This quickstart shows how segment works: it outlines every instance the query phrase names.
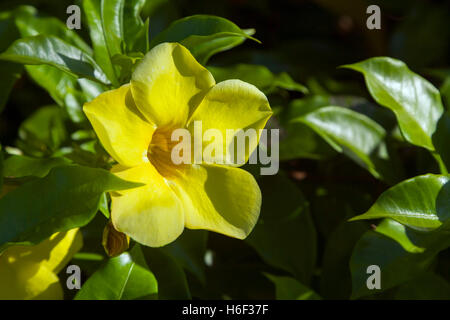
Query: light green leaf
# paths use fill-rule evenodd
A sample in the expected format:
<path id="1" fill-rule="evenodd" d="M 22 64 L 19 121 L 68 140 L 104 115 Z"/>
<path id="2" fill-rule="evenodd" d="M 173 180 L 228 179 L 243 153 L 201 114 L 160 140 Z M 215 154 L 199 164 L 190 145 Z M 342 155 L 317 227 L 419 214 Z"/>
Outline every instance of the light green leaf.
<path id="1" fill-rule="evenodd" d="M 428 230 L 440 227 L 450 216 L 450 176 L 428 174 L 409 179 L 398 184 L 385 191 L 377 200 L 373 206 L 365 213 L 351 219 L 351 221 L 356 220 L 368 219 L 389 218 L 393 219 L 405 225 L 415 228 Z"/>
<path id="2" fill-rule="evenodd" d="M 24 38 L 15 41 L 4 53 L 0 54 L 0 59 L 18 63 L 35 65 L 46 64 L 57 68 L 74 76 L 83 77 L 108 84 L 110 84 L 104 73 L 92 58 L 81 50 L 62 40 L 53 36 L 45 36 L 39 35 L 37 36 Z"/>
<path id="3" fill-rule="evenodd" d="M 389 170 L 389 157 L 384 140 L 386 133 L 384 129 L 378 124 L 366 116 L 346 108 L 331 106 L 327 106 L 315 110 L 305 114 L 298 118 L 293 119 L 293 122 L 300 122 L 310 127 L 326 141 L 337 151 L 345 154 L 361 166 L 369 171 L 375 178 L 392 179 L 392 174 Z"/>
<path id="4" fill-rule="evenodd" d="M 31 181 L 8 193 L 0 201 L 0 251 L 13 244 L 27 245 L 36 244 L 56 232 L 60 232 L 86 225 L 96 214 L 102 194 L 107 191 L 111 191 L 131 188 L 141 185 L 122 180 L 106 170 L 75 166 L 54 167 L 46 177 Z"/>
<path id="5" fill-rule="evenodd" d="M 221 67 L 215 67 L 209 66 L 208 69 L 213 75 L 216 81 L 219 82 L 230 79 L 238 79 L 253 84 L 265 93 L 268 94 L 272 92 L 278 88 L 306 93 L 308 92 L 306 87 L 296 82 L 285 72 L 277 74 L 272 73 L 267 67 L 259 65 L 243 64 L 238 64 L 233 66 Z"/>
<path id="6" fill-rule="evenodd" d="M 155 277 L 148 267 L 143 256 L 140 246 L 137 243 L 130 252 L 124 252 L 119 256 L 110 259 L 97 270 L 93 275 L 89 277 L 75 297 L 76 300 L 115 300 L 156 299 L 158 292 L 158 285 Z"/>
<path id="7" fill-rule="evenodd" d="M 316 231 L 309 212 L 308 204 L 301 191 L 287 178 L 281 174 L 273 176 L 261 176 L 258 180 L 262 192 L 262 196 L 264 203 L 261 210 L 261 215 L 254 229 L 246 240 L 268 264 L 289 272 L 297 279 L 303 283 L 309 285 L 316 261 Z"/>
<path id="8" fill-rule="evenodd" d="M 398 60 L 386 57 L 377 57 L 343 67 L 349 68 L 363 73 L 368 88 L 372 96 L 379 104 L 392 110 L 396 116 L 402 133 L 407 141 L 415 145 L 423 147 L 433 151 L 434 147 L 432 141 L 432 136 L 436 129 L 437 123 L 443 112 L 443 108 L 441 98 L 439 92 L 433 85 L 423 78 L 413 72 L 402 62 Z"/>
<path id="9" fill-rule="evenodd" d="M 46 176 L 51 169 L 58 166 L 66 165 L 70 164 L 70 161 L 66 159 L 61 157 L 49 158 L 34 158 L 25 156 L 17 155 L 13 155 L 4 160 L 4 167 L 3 176 L 10 178 L 16 178 L 32 176 L 37 177 L 42 177 Z"/>
<path id="10" fill-rule="evenodd" d="M 242 30 L 236 25 L 227 19 L 215 16 L 207 15 L 195 15 L 180 19 L 174 22 L 166 29 L 157 35 L 150 43 L 151 48 L 163 42 L 179 42 L 189 49 L 194 56 L 201 64 L 205 64 L 212 55 L 232 48 L 240 44 L 247 39 L 257 40 L 251 37 L 253 30 Z"/>
<path id="11" fill-rule="evenodd" d="M 275 284 L 276 292 L 276 299 L 279 300 L 321 300 L 321 297 L 313 290 L 302 284 L 293 278 L 287 277 L 277 276 L 266 274 L 267 277 Z"/>

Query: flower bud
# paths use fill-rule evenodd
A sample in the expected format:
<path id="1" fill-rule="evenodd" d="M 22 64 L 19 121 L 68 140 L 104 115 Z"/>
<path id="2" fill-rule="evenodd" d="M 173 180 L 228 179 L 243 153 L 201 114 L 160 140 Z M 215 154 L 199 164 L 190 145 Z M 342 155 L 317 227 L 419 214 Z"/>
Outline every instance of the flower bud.
<path id="1" fill-rule="evenodd" d="M 110 220 L 103 230 L 102 244 L 106 252 L 110 257 L 114 257 L 119 255 L 128 249 L 130 240 L 128 236 L 123 233 L 116 230 Z"/>

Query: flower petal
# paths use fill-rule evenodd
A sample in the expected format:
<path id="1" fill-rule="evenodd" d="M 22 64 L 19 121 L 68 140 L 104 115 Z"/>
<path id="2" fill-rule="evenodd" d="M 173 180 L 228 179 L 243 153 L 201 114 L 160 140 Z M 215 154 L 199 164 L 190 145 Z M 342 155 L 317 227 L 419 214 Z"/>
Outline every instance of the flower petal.
<path id="1" fill-rule="evenodd" d="M 150 51 L 145 56 L 140 62 L 132 76 L 131 83 L 131 89 L 137 106 L 144 115 L 159 126 L 170 125 L 184 126 L 191 113 L 197 106 L 203 96 L 210 87 L 214 86 L 215 82 L 213 77 L 207 69 L 200 65 L 185 47 L 177 43 L 163 43 L 156 46 Z"/>
<path id="2" fill-rule="evenodd" d="M 182 200 L 185 212 L 185 227 L 192 229 L 204 229 L 224 234 L 228 236 L 243 239 L 250 233 L 256 223 L 259 216 L 261 203 L 261 193 L 258 185 L 252 175 L 244 170 L 237 168 L 212 165 L 193 165 L 174 180 L 173 188 L 177 191 L 178 196 Z"/>
<path id="3" fill-rule="evenodd" d="M 143 165 L 127 169 L 124 169 L 119 167 L 113 168 L 113 172 L 121 178 L 130 181 L 141 182 L 147 185 L 140 187 L 128 190 L 124 192 L 112 194 L 111 215 L 113 224 L 116 229 L 126 234 L 138 242 L 148 246 L 156 247 L 165 245 L 175 240 L 182 232 L 184 228 L 184 219 L 183 210 L 180 202 L 176 195 L 163 178 L 151 164 L 143 164 Z"/>
<path id="4" fill-rule="evenodd" d="M 125 85 L 120 88 L 102 93 L 92 101 L 84 105 L 83 109 L 97 134 L 101 142 L 109 154 L 117 161 L 121 164 L 128 166 L 134 166 L 148 161 L 146 155 L 153 133 L 155 129 L 155 125 L 148 122 L 138 110 L 135 105 L 132 97 L 129 85 Z"/>
<path id="5" fill-rule="evenodd" d="M 49 238 L 34 246 L 17 246 L 11 247 L 5 250 L 0 257 L 0 282 L 2 285 L 0 288 L 0 299 L 63 299 L 63 293 L 57 276 L 56 275 L 69 261 L 73 256 L 82 246 L 82 236 L 78 229 L 72 229 L 71 231 L 56 233 Z M 7 290 L 1 290 L 4 283 Z"/>
<path id="6" fill-rule="evenodd" d="M 238 80 L 228 80 L 219 83 L 212 88 L 206 95 L 190 119 L 188 124 L 191 134 L 195 134 L 194 127 L 194 121 L 201 121 L 203 134 L 206 130 L 215 129 L 221 131 L 223 146 L 221 146 L 222 154 L 216 154 L 211 157 L 203 157 L 203 161 L 207 163 L 222 163 L 215 160 L 222 156 L 224 160 L 226 155 L 229 155 L 228 148 L 232 140 L 225 137 L 228 129 L 238 130 L 243 129 L 255 129 L 255 138 L 250 140 L 250 144 L 245 150 L 245 156 L 244 163 L 247 161 L 249 156 L 257 146 L 259 141 L 260 133 L 259 129 L 263 129 L 266 123 L 272 114 L 268 101 L 265 95 L 254 86 L 245 82 Z M 210 143 L 203 143 L 203 148 Z"/>

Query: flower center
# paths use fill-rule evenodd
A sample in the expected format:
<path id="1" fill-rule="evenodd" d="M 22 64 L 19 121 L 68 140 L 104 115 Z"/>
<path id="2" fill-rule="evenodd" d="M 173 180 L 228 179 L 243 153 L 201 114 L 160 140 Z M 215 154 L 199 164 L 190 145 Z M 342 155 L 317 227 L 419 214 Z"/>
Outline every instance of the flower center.
<path id="1" fill-rule="evenodd" d="M 160 127 L 162 128 L 157 128 L 153 134 L 151 142 L 148 148 L 147 155 L 148 159 L 160 174 L 164 177 L 169 178 L 175 175 L 179 171 L 183 168 L 184 164 L 176 165 L 172 160 L 172 151 L 173 147 L 177 145 L 180 141 L 172 141 L 171 137 L 172 133 L 176 128 L 170 127 Z"/>

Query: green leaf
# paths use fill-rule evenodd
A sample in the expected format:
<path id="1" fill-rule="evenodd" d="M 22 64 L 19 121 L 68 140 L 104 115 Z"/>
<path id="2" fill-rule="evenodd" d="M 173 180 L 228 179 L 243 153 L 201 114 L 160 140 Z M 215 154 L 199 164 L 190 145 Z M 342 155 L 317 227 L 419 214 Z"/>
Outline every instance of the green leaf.
<path id="1" fill-rule="evenodd" d="M 176 259 L 159 248 L 142 247 L 145 258 L 148 265 L 155 275 L 158 282 L 158 293 L 159 299 L 163 300 L 174 299 L 172 300 L 191 299 L 189 288 L 185 273 L 181 265 Z"/>
<path id="2" fill-rule="evenodd" d="M 259 254 L 268 264 L 289 272 L 293 275 L 302 283 L 309 285 L 316 261 L 316 231 L 309 212 L 308 204 L 301 191 L 287 178 L 281 174 L 273 176 L 262 176 L 258 181 L 261 188 L 264 204 L 261 209 L 261 215 L 255 228 L 246 240 Z"/>
<path id="3" fill-rule="evenodd" d="M 266 274 L 267 277 L 275 284 L 276 292 L 276 299 L 279 300 L 321 300 L 321 298 L 316 292 L 294 279 L 295 278 L 277 276 Z"/>
<path id="4" fill-rule="evenodd" d="M 70 164 L 70 161 L 64 158 L 59 157 L 51 158 L 34 158 L 25 156 L 17 155 L 13 155 L 4 160 L 4 167 L 3 176 L 10 178 L 17 178 L 31 176 L 38 177 L 42 177 L 46 176 L 51 169 L 58 166 L 66 165 Z"/>
<path id="5" fill-rule="evenodd" d="M 184 230 L 181 236 L 174 242 L 160 249 L 174 258 L 175 258 L 180 265 L 194 275 L 204 284 L 206 284 L 205 268 L 204 259 L 206 248 L 208 233 L 202 230 Z"/>
<path id="6" fill-rule="evenodd" d="M 0 251 L 13 244 L 27 245 L 36 244 L 49 237 L 56 232 L 60 232 L 86 225 L 95 215 L 98 210 L 100 200 L 103 192 L 132 188 L 140 185 L 119 179 L 113 174 L 105 170 L 76 166 L 54 167 L 46 177 L 31 181 L 8 193 L 0 201 Z"/>
<path id="7" fill-rule="evenodd" d="M 230 79 L 238 79 L 253 84 L 265 93 L 268 94 L 274 91 L 278 88 L 306 93 L 308 92 L 306 87 L 296 82 L 286 73 L 273 74 L 267 67 L 259 65 L 243 64 L 237 64 L 237 65 L 225 67 L 213 67 L 209 66 L 208 69 L 213 75 L 216 81 L 219 82 Z"/>
<path id="8" fill-rule="evenodd" d="M 10 93 L 15 83 L 19 78 L 24 67 L 19 64 L 4 61 L 0 61 L 0 68 L 2 71 L 2 76 L 0 79 L 0 113 L 2 112 L 5 105 L 8 99 Z M 8 48 L 11 43 L 21 36 L 20 35 L 15 25 L 14 20 L 14 13 L 9 13 L 0 18 L 0 52 L 1 52 Z"/>
<path id="9" fill-rule="evenodd" d="M 22 6 L 15 10 L 19 11 L 15 16 L 15 20 L 17 27 L 19 30 L 22 38 L 40 35 L 51 35 L 61 39 L 74 46 L 80 49 L 88 55 L 92 55 L 92 50 L 86 42 L 74 31 L 68 28 L 65 23 L 61 22 L 59 19 L 52 17 L 44 17 L 38 16 L 38 13 L 36 9 L 30 6 Z"/>
<path id="10" fill-rule="evenodd" d="M 146 0 L 133 0 L 129 1 L 121 0 L 101 0 L 101 11 L 103 28 L 106 42 L 108 48 L 109 56 L 113 57 L 118 54 L 124 54 L 136 51 L 143 53 L 147 52 L 149 47 L 148 30 L 148 23 L 144 23 L 140 17 L 140 12 Z"/>
<path id="11" fill-rule="evenodd" d="M 237 25 L 224 18 L 208 15 L 194 15 L 177 20 L 166 29 L 157 35 L 150 43 L 150 48 L 164 42 L 178 42 L 187 47 L 201 64 L 205 64 L 212 55 L 232 48 L 240 44 L 247 39 L 257 40 L 251 37 L 252 31 L 241 30 Z"/>
<path id="12" fill-rule="evenodd" d="M 415 228 L 428 230 L 440 227 L 450 216 L 450 176 L 428 174 L 409 179 L 398 184 L 385 191 L 377 200 L 373 206 L 365 213 L 351 219 L 351 221 L 356 220 L 368 219 L 389 218 L 393 219 L 405 225 Z"/>
<path id="13" fill-rule="evenodd" d="M 3 148 L 1 144 L 0 145 L 0 194 L 1 194 L 3 186 L 4 166 L 4 159 Z"/>
<path id="14" fill-rule="evenodd" d="M 363 73 L 368 88 L 372 96 L 379 104 L 392 110 L 395 114 L 401 130 L 406 140 L 412 144 L 426 148 L 433 151 L 434 147 L 432 141 L 432 136 L 436 129 L 437 123 L 443 112 L 443 108 L 439 92 L 433 85 L 423 78 L 413 72 L 401 61 L 386 57 L 372 58 L 355 64 L 343 66 Z"/>
<path id="15" fill-rule="evenodd" d="M 354 249 L 350 262 L 350 267 L 352 275 L 352 298 L 357 298 L 381 292 L 406 282 L 418 276 L 429 269 L 435 257 L 440 251 L 445 249 L 450 245 L 448 223 L 445 227 L 429 232 L 418 231 L 407 228 L 399 228 L 397 222 L 386 220 L 373 231 L 367 231 L 357 243 Z M 381 273 L 381 289 L 371 290 L 367 288 L 366 282 L 370 274 L 366 273 L 369 265 L 376 265 L 380 267 Z M 417 248 L 423 248 L 420 250 L 405 250 L 405 248 L 412 249 L 412 245 Z M 380 232 L 376 231 L 380 228 Z"/>
<path id="16" fill-rule="evenodd" d="M 395 295 L 396 300 L 450 300 L 450 284 L 443 277 L 433 273 L 429 272 L 406 283 L 400 286 L 397 291 Z"/>
<path id="17" fill-rule="evenodd" d="M 352 254 L 355 244 L 368 229 L 367 223 L 361 222 L 348 223 L 344 220 L 334 230 L 327 239 L 325 249 L 323 252 L 323 260 L 320 281 L 320 294 L 326 299 L 348 299 L 351 294 L 351 275 L 348 264 Z M 330 207 L 337 206 L 333 202 Z"/>
<path id="18" fill-rule="evenodd" d="M 83 10 L 86 16 L 87 26 L 88 24 L 91 39 L 94 51 L 94 60 L 98 63 L 105 73 L 107 77 L 115 87 L 119 85 L 111 59 L 102 22 L 101 7 L 101 0 L 83 0 L 82 4 Z"/>
<path id="19" fill-rule="evenodd" d="M 439 156 L 438 155 L 438 160 L 440 167 L 441 173 L 448 173 L 450 169 L 450 150 L 448 142 L 450 138 L 450 111 L 446 111 L 442 116 L 438 123 L 436 131 L 433 137 L 433 143 Z"/>
<path id="20" fill-rule="evenodd" d="M 146 299 L 153 299 L 157 297 L 158 291 L 158 285 L 155 277 L 148 267 L 143 256 L 140 246 L 137 243 L 130 252 L 123 252 L 120 256 L 110 259 L 93 274 L 89 277 L 75 297 L 76 300 L 123 300 Z"/>
<path id="21" fill-rule="evenodd" d="M 298 118 L 293 119 L 293 122 L 300 122 L 310 127 L 334 148 L 338 152 L 344 153 L 361 166 L 369 171 L 376 178 L 392 179 L 393 174 L 389 172 L 390 165 L 388 152 L 384 140 L 386 133 L 384 129 L 377 123 L 366 116 L 351 110 L 345 108 L 333 106 L 328 106 L 317 109 Z"/>
<path id="22" fill-rule="evenodd" d="M 51 154 L 58 149 L 67 138 L 67 134 L 64 122 L 64 113 L 62 109 L 56 106 L 46 106 L 37 110 L 20 125 L 19 130 L 19 137 L 23 140 L 24 145 L 23 149 L 30 153 L 33 151 L 29 149 L 34 149 L 38 152 L 43 152 L 49 154 Z"/>
<path id="23" fill-rule="evenodd" d="M 62 40 L 53 36 L 45 36 L 39 35 L 37 36 L 24 38 L 15 41 L 4 53 L 0 54 L 0 59 L 18 63 L 35 65 L 46 64 L 57 68 L 72 75 L 86 78 L 108 84 L 110 84 L 104 73 L 92 58 L 81 50 Z"/>

